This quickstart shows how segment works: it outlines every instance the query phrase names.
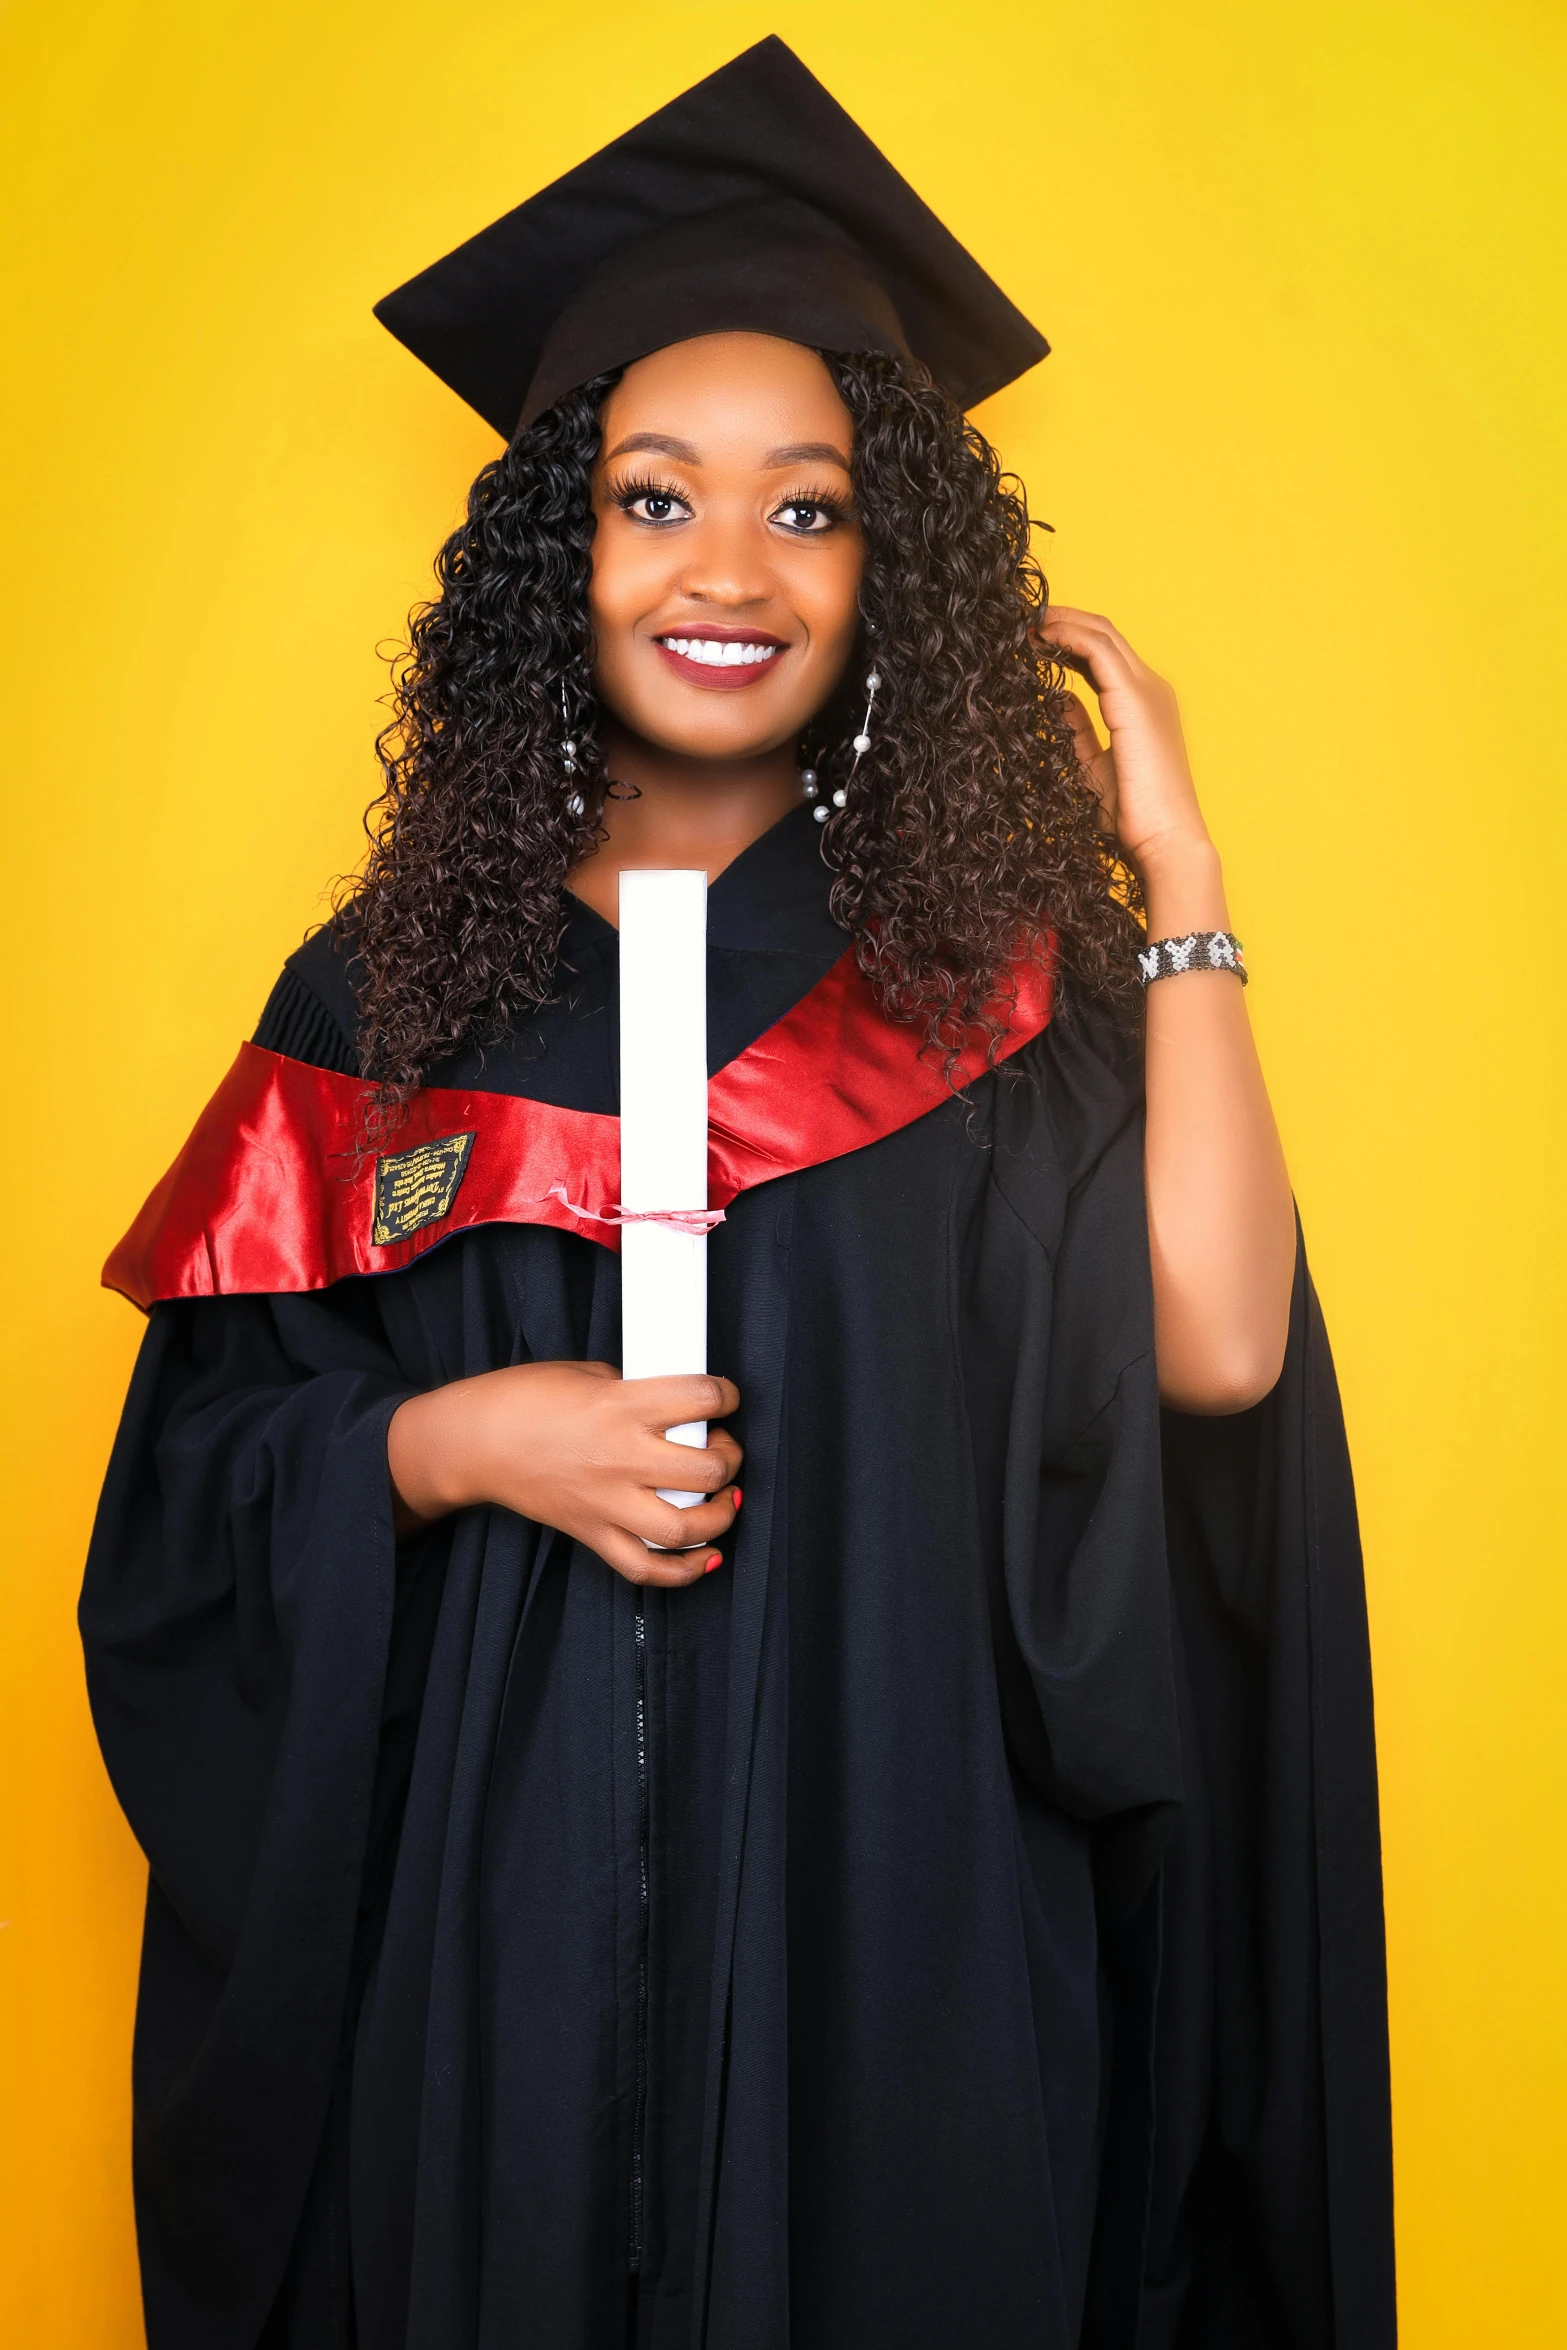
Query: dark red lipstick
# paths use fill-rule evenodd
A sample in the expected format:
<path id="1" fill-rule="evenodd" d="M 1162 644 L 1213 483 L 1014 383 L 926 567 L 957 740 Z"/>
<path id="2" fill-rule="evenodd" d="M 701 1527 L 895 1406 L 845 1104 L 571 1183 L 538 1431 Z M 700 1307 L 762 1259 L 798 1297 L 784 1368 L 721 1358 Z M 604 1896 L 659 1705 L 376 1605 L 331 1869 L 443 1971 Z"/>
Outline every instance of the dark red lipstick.
<path id="1" fill-rule="evenodd" d="M 703 624 L 663 630 L 653 641 L 671 671 L 689 683 L 707 690 L 733 690 L 756 685 L 784 659 L 790 647 L 770 631 Z M 745 648 L 746 659 L 733 654 L 716 659 L 711 648 Z"/>

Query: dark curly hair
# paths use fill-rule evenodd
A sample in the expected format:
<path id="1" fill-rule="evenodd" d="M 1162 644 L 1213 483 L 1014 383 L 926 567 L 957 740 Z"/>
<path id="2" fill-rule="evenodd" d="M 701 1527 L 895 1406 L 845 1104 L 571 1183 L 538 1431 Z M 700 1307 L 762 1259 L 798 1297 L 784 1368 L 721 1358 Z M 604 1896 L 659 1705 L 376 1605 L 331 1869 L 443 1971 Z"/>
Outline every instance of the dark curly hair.
<path id="1" fill-rule="evenodd" d="M 1135 998 L 1135 885 L 1102 827 L 1098 803 L 1074 756 L 1061 672 L 1031 633 L 1048 597 L 1020 484 L 1003 475 L 995 452 L 918 363 L 881 356 L 824 354 L 854 423 L 854 485 L 865 544 L 861 621 L 880 681 L 874 739 L 846 804 L 823 828 L 835 912 L 889 1015 L 917 1026 L 947 1062 L 974 1036 L 1004 1033 L 1008 964 L 1051 930 L 1063 970 L 1088 992 L 1126 1007 Z M 477 476 L 464 520 L 437 557 L 438 596 L 415 610 L 378 748 L 385 788 L 367 816 L 372 848 L 342 915 L 361 957 L 361 1064 L 388 1104 L 413 1092 L 429 1070 L 469 1039 L 482 1045 L 554 992 L 568 872 L 594 845 L 606 775 L 597 736 L 588 598 L 594 520 L 589 496 L 608 374 L 567 395 Z M 819 754 L 825 788 L 843 778 L 847 744 Z M 576 742 L 576 797 L 562 776 L 562 738 Z"/>

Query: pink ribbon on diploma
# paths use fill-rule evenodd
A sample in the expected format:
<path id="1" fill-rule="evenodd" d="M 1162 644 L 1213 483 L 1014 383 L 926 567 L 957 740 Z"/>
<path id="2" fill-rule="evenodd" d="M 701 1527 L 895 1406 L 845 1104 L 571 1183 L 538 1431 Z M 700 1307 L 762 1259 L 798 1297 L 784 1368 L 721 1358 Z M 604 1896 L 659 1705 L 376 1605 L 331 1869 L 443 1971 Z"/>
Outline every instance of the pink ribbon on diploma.
<path id="1" fill-rule="evenodd" d="M 571 1200 L 564 1182 L 557 1182 L 535 1200 L 534 1204 L 541 1204 L 544 1199 L 555 1199 L 573 1215 L 584 1220 L 617 1227 L 633 1224 L 654 1224 L 692 1234 L 705 1235 L 727 1220 L 723 1209 L 647 1211 L 626 1211 L 619 1206 L 606 1213 L 599 1213 Z"/>

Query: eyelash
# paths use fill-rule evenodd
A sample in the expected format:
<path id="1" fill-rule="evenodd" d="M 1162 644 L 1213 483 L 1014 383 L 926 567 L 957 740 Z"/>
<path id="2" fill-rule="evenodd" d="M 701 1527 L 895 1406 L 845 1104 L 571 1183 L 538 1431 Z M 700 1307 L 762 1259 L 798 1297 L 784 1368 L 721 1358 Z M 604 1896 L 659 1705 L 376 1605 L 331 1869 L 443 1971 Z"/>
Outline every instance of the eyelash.
<path id="1" fill-rule="evenodd" d="M 666 498 L 678 504 L 686 503 L 679 491 L 671 482 L 657 480 L 650 476 L 637 476 L 616 485 L 612 492 L 613 502 L 620 509 L 627 512 L 644 498 Z M 651 527 L 661 526 L 653 523 Z"/>
<path id="2" fill-rule="evenodd" d="M 644 499 L 657 498 L 667 499 L 678 505 L 686 505 L 683 493 L 671 482 L 648 476 L 638 476 L 617 484 L 611 492 L 614 505 L 626 513 Z M 846 519 L 850 511 L 850 503 L 840 495 L 829 490 L 803 489 L 780 500 L 775 512 L 781 513 L 796 508 L 811 508 L 831 518 L 829 527 L 836 527 Z M 666 527 L 670 517 L 660 521 L 643 518 L 647 528 Z M 800 537 L 826 535 L 824 531 L 798 530 L 791 533 Z"/>
<path id="3" fill-rule="evenodd" d="M 847 519 L 851 509 L 850 502 L 838 493 L 823 489 L 798 492 L 781 501 L 777 511 L 781 512 L 796 507 L 810 507 L 830 517 L 829 527 L 836 527 Z M 801 536 L 827 534 L 816 532 L 800 532 Z"/>

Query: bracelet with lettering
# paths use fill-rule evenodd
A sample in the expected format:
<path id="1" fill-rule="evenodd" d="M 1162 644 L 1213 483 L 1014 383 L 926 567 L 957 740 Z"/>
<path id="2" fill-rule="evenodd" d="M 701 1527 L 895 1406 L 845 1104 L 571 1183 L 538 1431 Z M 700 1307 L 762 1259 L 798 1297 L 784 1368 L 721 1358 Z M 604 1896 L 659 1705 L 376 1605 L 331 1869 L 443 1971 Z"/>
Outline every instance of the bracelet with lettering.
<path id="1" fill-rule="evenodd" d="M 1161 979 L 1194 970 L 1229 970 L 1239 977 L 1243 986 L 1248 982 L 1241 943 L 1232 933 L 1222 932 L 1192 933 L 1180 938 L 1167 938 L 1151 941 L 1138 954 L 1139 971 L 1145 987 Z"/>

